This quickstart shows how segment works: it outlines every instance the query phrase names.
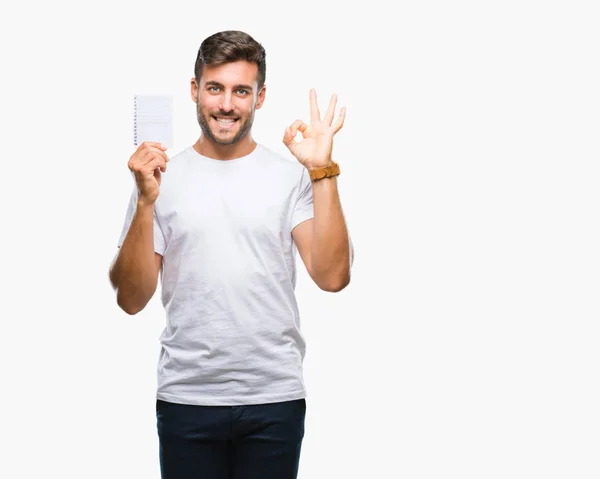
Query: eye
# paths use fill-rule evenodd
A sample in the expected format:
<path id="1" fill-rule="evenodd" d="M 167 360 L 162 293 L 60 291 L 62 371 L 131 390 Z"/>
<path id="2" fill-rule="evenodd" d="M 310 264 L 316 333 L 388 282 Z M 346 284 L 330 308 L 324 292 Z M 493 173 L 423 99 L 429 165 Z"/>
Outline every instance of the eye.
<path id="1" fill-rule="evenodd" d="M 248 91 L 244 89 L 238 89 L 237 92 L 238 94 L 243 96 L 248 94 Z"/>
<path id="2" fill-rule="evenodd" d="M 218 87 L 214 85 L 211 85 L 206 89 L 211 92 L 218 91 L 219 89 Z"/>

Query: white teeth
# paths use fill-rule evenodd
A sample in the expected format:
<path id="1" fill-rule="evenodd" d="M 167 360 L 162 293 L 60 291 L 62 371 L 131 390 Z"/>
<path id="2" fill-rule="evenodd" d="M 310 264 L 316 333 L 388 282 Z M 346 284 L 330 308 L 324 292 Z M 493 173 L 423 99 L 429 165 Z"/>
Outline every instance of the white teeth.
<path id="1" fill-rule="evenodd" d="M 233 119 L 229 119 L 217 118 L 217 121 L 222 124 L 230 124 L 236 121 Z"/>

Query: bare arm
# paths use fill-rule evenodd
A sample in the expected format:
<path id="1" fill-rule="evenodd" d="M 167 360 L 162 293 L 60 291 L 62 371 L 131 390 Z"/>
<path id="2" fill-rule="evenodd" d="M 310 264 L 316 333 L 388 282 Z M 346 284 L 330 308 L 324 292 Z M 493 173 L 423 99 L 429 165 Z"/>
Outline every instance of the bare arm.
<path id="1" fill-rule="evenodd" d="M 314 217 L 314 225 L 313 242 L 311 250 L 311 265 L 316 278 L 323 278 L 324 283 L 336 292 L 349 285 L 351 264 L 350 257 L 350 243 L 347 229 L 342 210 L 337 185 L 337 177 L 321 179 L 313 183 Z"/>
<path id="2" fill-rule="evenodd" d="M 109 276 L 112 284 L 117 293 L 117 303 L 125 312 L 131 315 L 137 314 L 145 307 L 156 291 L 161 264 L 162 256 L 154 252 L 154 236 L 153 227 L 154 204 L 145 203 L 140 200 L 126 236 L 115 260 L 111 266 Z"/>
<path id="3" fill-rule="evenodd" d="M 122 245 L 109 271 L 110 280 L 117 293 L 117 303 L 127 313 L 133 315 L 141 311 L 152 297 L 157 287 L 159 271 L 161 266 L 162 256 L 155 253 L 154 248 L 154 205 L 159 193 L 159 189 L 161 178 L 161 172 L 166 172 L 168 158 L 165 152 L 166 147 L 156 142 L 143 142 L 129 159 L 128 167 L 134 174 L 137 187 L 137 206 Z"/>
<path id="4" fill-rule="evenodd" d="M 350 275 L 353 258 L 353 252 L 342 210 L 337 185 L 337 177 L 322 179 L 313 183 L 314 218 L 301 223 L 291 232 L 301 257 L 307 268 L 308 273 L 321 290 L 331 292 L 338 292 L 347 286 L 350 282 Z"/>
<path id="5" fill-rule="evenodd" d="M 312 192 L 314 207 L 314 220 L 307 221 L 297 226 L 291 233 L 310 275 L 320 288 L 327 291 L 336 292 L 347 286 L 350 281 L 350 270 L 353 259 L 353 253 L 339 198 L 337 177 L 329 177 L 313 181 Z M 285 130 L 283 142 L 300 163 L 309 170 L 332 165 L 333 136 L 342 128 L 345 118 L 345 108 L 341 109 L 337 121 L 333 122 L 337 100 L 337 95 L 332 96 L 327 110 L 322 120 L 318 105 L 315 90 L 310 89 L 310 126 L 298 119 Z M 304 139 L 298 142 L 294 139 L 299 131 Z"/>

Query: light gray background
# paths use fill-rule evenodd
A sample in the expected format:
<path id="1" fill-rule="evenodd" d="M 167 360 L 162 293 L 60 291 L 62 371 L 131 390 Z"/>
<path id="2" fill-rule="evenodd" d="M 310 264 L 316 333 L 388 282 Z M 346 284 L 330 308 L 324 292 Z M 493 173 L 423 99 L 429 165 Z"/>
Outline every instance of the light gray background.
<path id="1" fill-rule="evenodd" d="M 320 292 L 301 267 L 297 291 L 308 348 L 305 373 L 309 396 L 300 478 L 504 479 L 599 478 L 600 470 L 599 306 L 600 260 L 598 133 L 600 129 L 599 17 L 593 2 L 370 2 L 356 4 L 320 2 L 146 2 L 35 2 L 2 8 L 2 43 L 2 244 L 1 451 L 0 477 L 159 478 L 154 399 L 158 336 L 165 322 L 158 296 L 135 318 L 119 311 L 107 277 L 133 182 L 126 165 L 132 151 L 131 104 L 134 93 L 167 93 L 175 96 L 175 153 L 194 142 L 199 132 L 188 88 L 200 40 L 221 29 L 242 29 L 255 36 L 267 48 L 267 100 L 256 116 L 255 138 L 289 156 L 281 141 L 284 128 L 298 118 L 308 120 L 308 90 L 315 86 L 323 111 L 332 92 L 349 109 L 345 126 L 335 139 L 334 156 L 342 168 L 338 187 L 357 253 L 351 286 L 337 295 Z"/>

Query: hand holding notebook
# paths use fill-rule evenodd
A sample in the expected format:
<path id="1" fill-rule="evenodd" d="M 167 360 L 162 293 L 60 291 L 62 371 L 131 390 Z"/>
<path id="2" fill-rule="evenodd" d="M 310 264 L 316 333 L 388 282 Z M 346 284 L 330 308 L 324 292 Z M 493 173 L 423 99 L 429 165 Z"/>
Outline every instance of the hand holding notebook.
<path id="1" fill-rule="evenodd" d="M 166 147 L 157 142 L 153 142 L 145 141 L 138 147 L 136 151 L 129 159 L 128 166 L 134 176 L 138 191 L 138 200 L 146 204 L 153 204 L 158 197 L 161 180 L 161 172 L 166 172 L 169 159 L 165 152 Z"/>

